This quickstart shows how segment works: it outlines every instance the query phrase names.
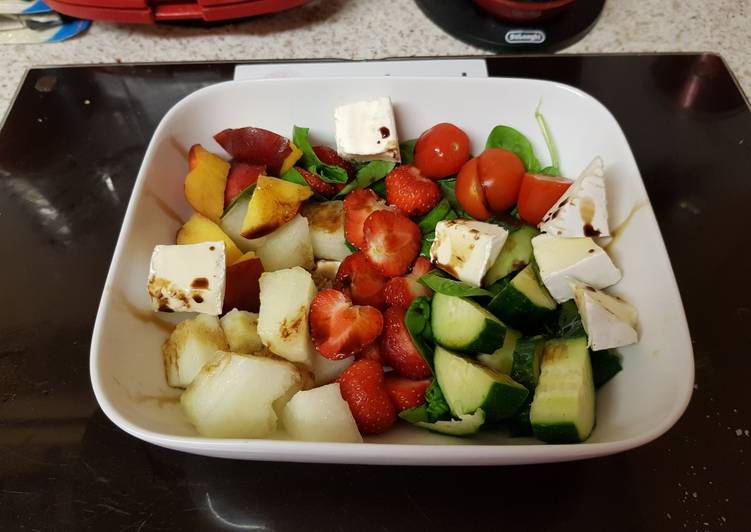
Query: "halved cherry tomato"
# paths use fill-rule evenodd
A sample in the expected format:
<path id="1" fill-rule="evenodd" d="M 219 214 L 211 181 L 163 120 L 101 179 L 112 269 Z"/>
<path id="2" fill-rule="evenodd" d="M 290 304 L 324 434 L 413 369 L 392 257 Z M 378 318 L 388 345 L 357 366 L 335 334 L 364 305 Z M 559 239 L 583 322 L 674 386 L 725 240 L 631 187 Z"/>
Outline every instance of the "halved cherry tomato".
<path id="1" fill-rule="evenodd" d="M 497 213 L 505 212 L 516 204 L 525 170 L 524 166 L 520 158 L 513 152 L 500 148 L 488 148 L 482 152 L 478 158 L 478 171 L 486 202 L 490 210 Z"/>
<path id="2" fill-rule="evenodd" d="M 532 225 L 537 225 L 552 206 L 557 202 L 570 186 L 572 181 L 565 178 L 536 174 L 525 174 L 521 186 L 518 202 L 518 211 L 522 220 Z"/>
<path id="3" fill-rule="evenodd" d="M 439 123 L 426 131 L 422 134 L 415 145 L 414 164 L 424 176 L 433 179 L 440 179 L 457 173 L 469 158 L 469 139 L 466 133 L 455 125 L 448 123 Z"/>
<path id="4" fill-rule="evenodd" d="M 478 170 L 478 158 L 473 158 L 464 164 L 459 173 L 456 181 L 455 192 L 457 200 L 465 211 L 473 217 L 480 220 L 485 220 L 491 217 L 491 213 L 486 204 Z"/>

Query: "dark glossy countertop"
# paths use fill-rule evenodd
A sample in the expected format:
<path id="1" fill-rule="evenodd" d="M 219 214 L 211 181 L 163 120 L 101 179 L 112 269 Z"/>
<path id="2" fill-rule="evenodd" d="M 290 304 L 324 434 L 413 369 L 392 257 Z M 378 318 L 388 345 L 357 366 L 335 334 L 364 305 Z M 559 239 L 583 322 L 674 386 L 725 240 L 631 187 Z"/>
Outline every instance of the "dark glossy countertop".
<path id="1" fill-rule="evenodd" d="M 491 75 L 551 79 L 580 87 L 602 101 L 619 120 L 634 151 L 667 245 L 686 309 L 696 357 L 696 389 L 687 412 L 668 434 L 642 448 L 598 460 L 538 466 L 463 468 L 406 468 L 245 462 L 205 458 L 162 449 L 140 441 L 117 429 L 99 410 L 90 387 L 88 367 L 90 337 L 104 280 L 135 176 L 153 130 L 167 109 L 188 92 L 231 77 L 234 64 L 193 64 L 31 69 L 0 132 L 0 274 L 5 284 L 0 326 L 0 531 L 31 530 L 489 530 L 748 530 L 751 514 L 751 397 L 747 387 L 751 369 L 751 304 L 748 211 L 751 206 L 751 112 L 721 60 L 711 55 L 645 55 L 641 56 L 577 56 L 489 58 Z"/>

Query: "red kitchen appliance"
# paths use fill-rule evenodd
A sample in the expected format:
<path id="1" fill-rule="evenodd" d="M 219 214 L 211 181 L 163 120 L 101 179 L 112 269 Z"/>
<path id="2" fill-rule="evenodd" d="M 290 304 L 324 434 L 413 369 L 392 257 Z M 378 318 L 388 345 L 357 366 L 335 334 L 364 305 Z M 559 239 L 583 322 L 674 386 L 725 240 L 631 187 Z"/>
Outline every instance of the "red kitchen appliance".
<path id="1" fill-rule="evenodd" d="M 63 14 L 79 18 L 114 22 L 147 24 L 163 21 L 192 20 L 217 21 L 248 17 L 285 10 L 304 4 L 309 0 L 103 0 L 44 0 L 50 7 Z"/>

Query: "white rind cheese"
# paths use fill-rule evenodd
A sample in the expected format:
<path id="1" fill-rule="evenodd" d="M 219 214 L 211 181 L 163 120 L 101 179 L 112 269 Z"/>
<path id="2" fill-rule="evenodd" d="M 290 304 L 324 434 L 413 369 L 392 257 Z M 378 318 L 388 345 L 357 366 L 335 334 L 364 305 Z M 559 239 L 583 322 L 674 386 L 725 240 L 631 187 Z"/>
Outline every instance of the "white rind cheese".
<path id="1" fill-rule="evenodd" d="M 637 318 L 637 312 L 634 307 L 621 299 L 585 285 L 575 283 L 574 288 L 575 294 L 575 300 L 582 319 L 582 323 L 588 336 L 588 345 L 595 351 L 630 345 L 638 341 L 638 334 L 636 330 Z"/>
<path id="2" fill-rule="evenodd" d="M 609 236 L 608 216 L 603 161 L 598 156 L 588 166 L 552 208 L 547 212 L 539 226 L 540 230 L 553 236 L 568 238 L 589 237 L 602 237 Z"/>
<path id="3" fill-rule="evenodd" d="M 179 245 L 157 245 L 152 254 L 147 287 L 153 310 L 168 312 L 197 312 L 215 315 L 221 315 L 225 289 L 225 243 L 220 241 L 210 241 L 195 244 Z"/>
<path id="4" fill-rule="evenodd" d="M 366 161 L 373 160 L 382 160 L 400 162 L 400 150 L 392 104 L 388 97 L 383 97 L 368 101 L 362 101 L 339 106 L 335 110 L 335 121 L 337 152 L 345 159 Z"/>
<path id="5" fill-rule="evenodd" d="M 483 222 L 458 219 L 438 222 L 435 231 L 435 239 L 431 247 L 430 254 L 432 262 L 458 279 L 473 285 L 479 287 L 485 274 L 496 260 L 509 234 L 507 230 L 497 225 Z"/>
<path id="6" fill-rule="evenodd" d="M 534 256 L 540 271 L 540 277 L 553 298 L 558 302 L 562 303 L 575 297 L 570 282 L 577 281 L 596 288 L 605 288 L 618 282 L 621 278 L 621 273 L 604 250 L 589 237 L 577 238 L 559 238 L 546 234 L 541 234 L 532 239 Z"/>

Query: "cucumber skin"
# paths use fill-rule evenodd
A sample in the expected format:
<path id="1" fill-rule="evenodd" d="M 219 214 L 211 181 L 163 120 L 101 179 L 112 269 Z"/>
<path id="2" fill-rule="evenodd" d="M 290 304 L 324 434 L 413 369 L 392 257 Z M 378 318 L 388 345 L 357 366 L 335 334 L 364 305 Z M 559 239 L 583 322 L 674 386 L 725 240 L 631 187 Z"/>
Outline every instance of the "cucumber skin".
<path id="1" fill-rule="evenodd" d="M 525 403 L 530 391 L 520 385 L 516 386 L 509 384 L 502 385 L 497 384 L 491 388 L 490 392 L 481 406 L 486 415 L 486 423 L 490 423 L 510 418 L 516 414 Z"/>
<path id="2" fill-rule="evenodd" d="M 622 370 L 622 358 L 618 350 L 610 349 L 599 351 L 590 351 L 590 359 L 592 367 L 594 385 L 597 390 L 609 381 Z"/>
<path id="3" fill-rule="evenodd" d="M 476 434 L 480 429 L 484 423 L 486 418 L 482 409 L 478 409 L 475 413 L 462 416 L 465 418 L 469 417 L 474 418 L 479 417 L 479 420 L 471 419 L 466 419 L 442 421 L 437 421 L 432 423 L 419 421 L 414 424 L 417 426 L 426 429 L 432 432 L 459 437 L 470 436 Z"/>
<path id="4" fill-rule="evenodd" d="M 531 392 L 533 392 L 538 383 L 540 371 L 540 363 L 544 346 L 545 340 L 541 335 L 536 337 L 519 339 L 514 351 L 512 369 L 510 374 L 513 379 L 523 385 Z"/>
<path id="5" fill-rule="evenodd" d="M 580 443 L 582 440 L 574 423 L 537 423 L 532 425 L 532 429 L 535 437 L 547 443 L 558 444 Z"/>
<path id="6" fill-rule="evenodd" d="M 524 331 L 528 331 L 533 328 L 555 311 L 555 309 L 547 309 L 539 307 L 534 304 L 523 294 L 516 289 L 513 285 L 509 284 L 497 295 L 492 299 L 487 308 L 491 312 L 502 321 L 512 327 Z"/>
<path id="7" fill-rule="evenodd" d="M 533 432 L 530 417 L 531 402 L 527 402 L 509 421 L 509 429 L 511 437 L 526 437 L 533 436 Z"/>

